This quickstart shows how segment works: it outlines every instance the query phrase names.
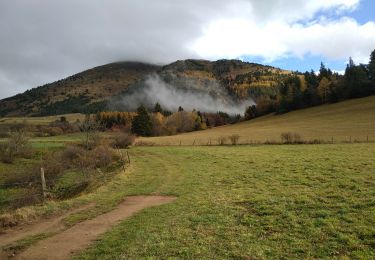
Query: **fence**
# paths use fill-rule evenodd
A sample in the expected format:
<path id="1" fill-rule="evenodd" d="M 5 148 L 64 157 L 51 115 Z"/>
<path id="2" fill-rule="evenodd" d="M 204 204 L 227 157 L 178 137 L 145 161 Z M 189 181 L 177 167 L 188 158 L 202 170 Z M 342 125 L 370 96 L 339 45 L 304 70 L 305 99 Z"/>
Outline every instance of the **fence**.
<path id="1" fill-rule="evenodd" d="M 206 138 L 187 140 L 179 140 L 157 143 L 151 143 L 147 145 L 142 142 L 139 146 L 212 146 L 235 145 L 271 145 L 294 144 L 323 144 L 358 143 L 375 143 L 375 138 L 372 139 L 368 136 L 364 136 L 360 137 L 356 136 L 350 136 L 338 138 L 334 137 L 329 137 L 322 139 L 321 138 L 301 139 L 297 141 L 289 142 L 285 142 L 281 140 L 269 139 L 265 139 L 263 140 L 246 138 L 239 136 L 238 139 L 232 139 L 231 141 L 231 136 L 223 136 L 215 138 Z M 137 142 L 134 146 L 138 146 Z"/>
<path id="2" fill-rule="evenodd" d="M 14 198 L 0 198 L 0 206 L 12 205 L 20 206 L 24 206 L 28 204 L 32 204 L 35 202 L 41 202 L 48 198 L 53 197 L 53 194 L 61 193 L 63 191 L 71 191 L 76 189 L 85 184 L 87 184 L 82 182 L 73 184 L 69 186 L 61 187 L 57 190 L 51 189 L 47 187 L 46 180 L 46 174 L 43 166 L 40 170 L 40 178 L 35 177 L 31 178 L 27 181 L 21 182 L 13 182 L 2 184 L 0 184 L 0 189 L 25 188 L 30 188 L 25 192 L 29 192 L 28 194 L 19 196 L 15 196 Z M 126 165 L 130 163 L 130 156 L 127 149 L 125 153 L 120 149 L 118 149 L 120 155 L 120 159 L 124 172 L 126 169 Z M 96 169 L 100 173 L 102 173 L 100 169 Z"/>

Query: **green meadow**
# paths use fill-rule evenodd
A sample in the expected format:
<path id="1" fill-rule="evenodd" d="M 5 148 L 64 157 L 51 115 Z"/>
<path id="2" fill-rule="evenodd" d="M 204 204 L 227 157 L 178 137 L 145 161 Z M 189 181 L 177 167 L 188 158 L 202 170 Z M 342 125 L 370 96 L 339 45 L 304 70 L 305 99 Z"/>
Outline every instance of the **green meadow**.
<path id="1" fill-rule="evenodd" d="M 155 208 L 146 209 L 141 213 L 121 223 L 107 233 L 96 243 L 77 257 L 77 259 L 164 258 L 170 257 L 195 258 L 246 258 L 253 259 L 292 258 L 296 259 L 311 258 L 342 258 L 373 259 L 375 255 L 375 159 L 375 144 L 338 144 L 336 145 L 308 145 L 213 147 L 136 148 L 131 150 L 133 165 L 126 179 L 121 182 L 121 187 L 111 191 L 125 195 L 152 194 L 172 195 L 178 197 L 175 202 Z"/>

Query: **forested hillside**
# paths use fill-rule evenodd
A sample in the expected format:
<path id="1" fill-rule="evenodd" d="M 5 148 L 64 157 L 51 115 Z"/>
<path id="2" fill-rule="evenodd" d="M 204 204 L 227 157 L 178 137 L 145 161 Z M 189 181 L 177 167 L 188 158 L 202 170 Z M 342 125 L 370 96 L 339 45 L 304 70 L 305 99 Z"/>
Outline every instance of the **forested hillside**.
<path id="1" fill-rule="evenodd" d="M 122 101 L 122 97 L 134 92 L 144 87 L 147 78 L 156 74 L 163 82 L 181 90 L 202 93 L 221 99 L 225 102 L 229 98 L 235 101 L 251 97 L 257 97 L 264 94 L 274 96 L 281 82 L 290 75 L 290 72 L 275 68 L 251 63 L 247 63 L 236 60 L 222 60 L 214 62 L 199 60 L 183 60 L 164 66 L 159 66 L 135 62 L 124 62 L 114 63 L 94 68 L 55 82 L 29 90 L 24 93 L 0 101 L 0 116 L 15 116 L 24 115 L 39 116 L 82 112 L 80 113 L 103 111 L 110 109 L 128 110 L 128 104 Z M 151 107 L 155 104 L 143 104 Z"/>
<path id="2" fill-rule="evenodd" d="M 157 102 L 165 108 L 173 112 L 183 103 L 184 108 L 190 111 L 195 109 L 204 112 L 223 112 L 233 115 L 242 114 L 249 119 L 272 112 L 282 113 L 302 108 L 367 96 L 375 94 L 375 51 L 371 54 L 369 64 L 362 64 L 356 65 L 350 57 L 344 76 L 333 72 L 322 63 L 319 72 L 314 71 L 302 73 L 288 71 L 268 66 L 234 60 L 221 60 L 213 62 L 204 60 L 180 60 L 165 66 L 159 66 L 136 62 L 118 62 L 94 68 L 44 86 L 34 88 L 23 93 L 0 101 L 0 116 L 41 116 L 71 113 L 94 113 L 102 111 L 135 111 L 141 104 L 151 110 Z"/>

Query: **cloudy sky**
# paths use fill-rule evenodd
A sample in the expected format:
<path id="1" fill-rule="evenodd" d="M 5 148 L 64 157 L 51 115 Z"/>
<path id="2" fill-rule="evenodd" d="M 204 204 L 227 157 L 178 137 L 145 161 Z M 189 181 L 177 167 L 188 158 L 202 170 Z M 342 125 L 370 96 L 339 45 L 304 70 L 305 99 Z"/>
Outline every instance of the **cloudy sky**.
<path id="1" fill-rule="evenodd" d="M 370 53 L 375 47 L 375 0 L 183 0 L 30 0 L 0 0 L 0 98 L 7 97 L 37 86 L 54 81 L 86 69 L 114 61 L 127 60 L 135 60 L 163 64 L 184 58 L 201 58 L 213 60 L 224 58 L 234 58 L 277 66 L 282 68 L 303 71 L 318 68 L 321 60 L 334 70 L 343 71 L 349 55 L 358 63 L 367 63 Z"/>

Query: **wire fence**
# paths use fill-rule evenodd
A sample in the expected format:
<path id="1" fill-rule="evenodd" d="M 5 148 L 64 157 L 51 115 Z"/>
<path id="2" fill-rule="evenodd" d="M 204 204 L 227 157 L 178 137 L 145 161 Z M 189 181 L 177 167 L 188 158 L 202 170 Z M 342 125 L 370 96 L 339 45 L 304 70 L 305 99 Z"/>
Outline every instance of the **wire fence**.
<path id="1" fill-rule="evenodd" d="M 81 189 L 85 189 L 90 183 L 88 180 L 78 181 L 71 185 L 59 186 L 55 186 L 55 180 L 47 179 L 48 186 L 46 185 L 46 181 L 44 178 L 44 170 L 42 167 L 41 172 L 41 176 L 27 177 L 29 179 L 26 181 L 13 181 L 9 180 L 5 183 L 0 184 L 0 189 L 4 189 L 25 188 L 25 194 L 19 195 L 13 195 L 7 198 L 0 198 L 0 206 L 8 206 L 13 204 L 16 207 L 28 205 L 35 204 L 35 202 L 41 202 L 48 198 L 62 198 L 69 197 L 69 193 L 73 193 L 81 191 Z M 121 155 L 121 161 L 123 169 L 125 170 L 127 164 L 130 164 L 130 156 L 127 150 L 124 154 L 120 149 Z M 98 167 L 97 172 L 103 175 L 103 173 Z"/>
<path id="2" fill-rule="evenodd" d="M 165 141 L 157 142 L 151 142 L 139 141 L 134 144 L 136 146 L 218 146 L 241 145 L 274 145 L 297 144 L 339 144 L 362 143 L 375 143 L 375 138 L 372 136 L 348 136 L 344 137 L 342 136 L 338 137 L 334 136 L 322 138 L 303 138 L 291 142 L 285 141 L 280 138 L 257 139 L 253 139 L 243 136 L 233 137 L 238 135 L 225 135 L 209 138 L 185 139 L 173 139 Z"/>

